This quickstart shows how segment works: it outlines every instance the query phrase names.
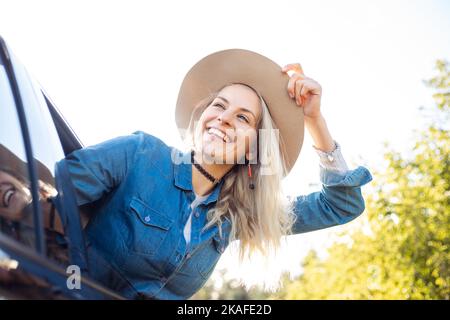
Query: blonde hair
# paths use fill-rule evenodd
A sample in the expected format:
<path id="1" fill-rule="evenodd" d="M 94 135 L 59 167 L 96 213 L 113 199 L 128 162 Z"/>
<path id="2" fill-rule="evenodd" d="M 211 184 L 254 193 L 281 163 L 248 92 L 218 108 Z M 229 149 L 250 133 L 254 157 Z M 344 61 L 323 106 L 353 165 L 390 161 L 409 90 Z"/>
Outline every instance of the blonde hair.
<path id="1" fill-rule="evenodd" d="M 282 191 L 282 179 L 286 174 L 286 166 L 283 151 L 284 144 L 272 119 L 266 104 L 261 95 L 252 88 L 246 85 L 258 95 L 262 111 L 257 127 L 258 149 L 258 162 L 252 165 L 252 174 L 255 188 L 250 191 L 246 165 L 235 164 L 233 168 L 224 178 L 224 182 L 216 205 L 208 211 L 207 216 L 208 222 L 203 229 L 207 229 L 217 223 L 221 235 L 222 231 L 221 226 L 224 218 L 229 219 L 231 223 L 230 241 L 239 240 L 239 262 L 246 260 L 251 261 L 253 257 L 262 257 L 265 264 L 270 267 L 281 244 L 282 237 L 291 233 L 291 229 L 295 219 L 290 206 Z M 221 90 L 225 87 L 239 83 L 233 83 L 225 86 L 217 92 L 212 93 L 196 106 L 191 116 L 188 132 L 189 143 L 195 148 L 195 140 L 199 138 L 201 127 L 198 120 L 203 112 L 213 101 Z M 265 284 L 265 287 L 277 288 L 277 284 Z M 244 285 L 249 286 L 244 280 Z"/>

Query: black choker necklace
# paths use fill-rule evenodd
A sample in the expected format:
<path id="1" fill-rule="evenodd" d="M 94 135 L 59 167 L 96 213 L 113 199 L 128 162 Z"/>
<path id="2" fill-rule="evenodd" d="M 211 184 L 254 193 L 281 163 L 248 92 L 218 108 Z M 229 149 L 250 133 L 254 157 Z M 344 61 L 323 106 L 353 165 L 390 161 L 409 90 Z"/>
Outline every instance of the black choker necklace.
<path id="1" fill-rule="evenodd" d="M 193 149 L 191 152 L 191 161 L 193 165 L 197 168 L 199 172 L 203 174 L 207 179 L 211 181 L 214 185 L 220 182 L 220 179 L 217 179 L 215 178 L 204 169 L 200 164 L 196 163 L 194 158 L 195 152 Z"/>

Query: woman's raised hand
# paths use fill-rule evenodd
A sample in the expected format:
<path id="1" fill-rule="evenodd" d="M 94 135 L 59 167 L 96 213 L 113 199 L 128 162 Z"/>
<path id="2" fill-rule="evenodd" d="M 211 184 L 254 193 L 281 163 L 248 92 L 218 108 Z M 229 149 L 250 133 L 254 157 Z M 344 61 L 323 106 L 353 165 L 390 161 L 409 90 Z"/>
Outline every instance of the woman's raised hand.
<path id="1" fill-rule="evenodd" d="M 287 73 L 290 71 L 295 71 L 290 77 L 287 88 L 289 96 L 294 99 L 299 106 L 303 108 L 305 117 L 315 118 L 320 116 L 320 108 L 322 89 L 318 82 L 308 77 L 306 77 L 300 64 L 298 63 L 291 64 L 288 64 L 282 68 L 281 72 Z"/>

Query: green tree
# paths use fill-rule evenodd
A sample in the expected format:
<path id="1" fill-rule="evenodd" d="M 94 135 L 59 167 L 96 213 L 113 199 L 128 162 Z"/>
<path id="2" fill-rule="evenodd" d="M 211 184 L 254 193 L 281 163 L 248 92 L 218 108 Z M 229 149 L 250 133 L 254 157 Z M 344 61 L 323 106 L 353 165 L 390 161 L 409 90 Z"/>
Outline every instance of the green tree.
<path id="1" fill-rule="evenodd" d="M 254 287 L 248 290 L 241 284 L 235 279 L 229 279 L 226 274 L 226 271 L 222 269 L 223 270 L 219 270 L 219 274 L 222 281 L 222 285 L 217 286 L 214 280 L 210 278 L 202 289 L 197 292 L 191 299 L 194 300 L 209 300 L 213 299 L 222 300 L 246 300 L 259 299 L 261 300 L 270 298 L 270 293 L 265 292 L 261 289 L 257 287 Z"/>
<path id="2" fill-rule="evenodd" d="M 424 82 L 433 89 L 436 106 L 432 111 L 436 116 L 432 123 L 426 125 L 426 129 L 418 132 L 415 144 L 408 157 L 390 149 L 386 143 L 385 157 L 388 168 L 381 172 L 373 172 L 374 179 L 372 183 L 375 191 L 366 197 L 366 209 L 365 214 L 339 235 L 344 239 L 328 249 L 329 256 L 322 260 L 312 251 L 303 262 L 304 273 L 293 281 L 286 281 L 284 289 L 272 297 L 280 299 L 450 299 L 450 243 L 449 239 L 450 227 L 450 170 L 450 137 L 448 127 L 449 120 L 450 74 L 448 61 L 436 61 L 436 76 Z"/>

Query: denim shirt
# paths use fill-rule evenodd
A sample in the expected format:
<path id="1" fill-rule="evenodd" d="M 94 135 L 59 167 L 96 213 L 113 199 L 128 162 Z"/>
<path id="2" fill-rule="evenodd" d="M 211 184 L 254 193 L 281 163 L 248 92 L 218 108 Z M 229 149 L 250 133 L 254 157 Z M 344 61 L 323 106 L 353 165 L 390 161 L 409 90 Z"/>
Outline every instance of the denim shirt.
<path id="1" fill-rule="evenodd" d="M 191 212 L 190 205 L 195 197 L 192 185 L 192 166 L 190 162 L 190 154 L 169 146 L 154 136 L 138 131 L 131 135 L 119 137 L 99 144 L 75 151 L 62 160 L 66 162 L 77 197 L 78 205 L 90 204 L 94 212 L 85 230 L 87 242 L 90 274 L 93 278 L 128 298 L 171 299 L 187 299 L 203 286 L 211 274 L 221 255 L 228 245 L 231 226 L 230 220 L 225 219 L 222 224 L 222 235 L 216 225 L 202 231 L 207 222 L 206 213 L 218 200 L 223 181 L 216 185 L 211 193 L 195 208 L 191 223 L 191 238 L 188 246 L 183 235 L 183 230 Z M 362 166 L 345 174 L 320 166 L 320 177 L 323 187 L 321 191 L 299 196 L 294 201 L 294 211 L 297 218 L 292 230 L 293 234 L 311 231 L 346 223 L 361 214 L 365 207 L 360 187 L 372 180 L 370 172 Z"/>

